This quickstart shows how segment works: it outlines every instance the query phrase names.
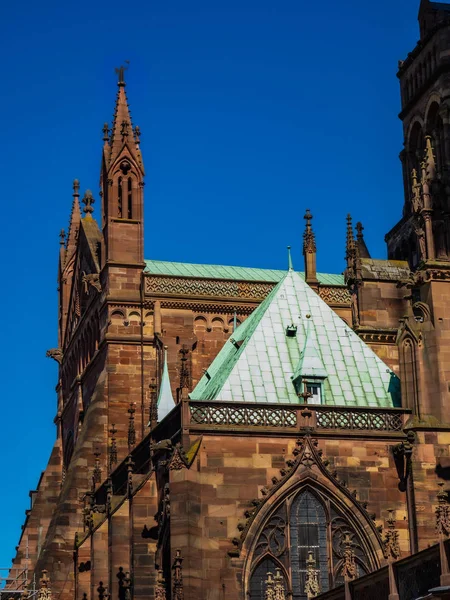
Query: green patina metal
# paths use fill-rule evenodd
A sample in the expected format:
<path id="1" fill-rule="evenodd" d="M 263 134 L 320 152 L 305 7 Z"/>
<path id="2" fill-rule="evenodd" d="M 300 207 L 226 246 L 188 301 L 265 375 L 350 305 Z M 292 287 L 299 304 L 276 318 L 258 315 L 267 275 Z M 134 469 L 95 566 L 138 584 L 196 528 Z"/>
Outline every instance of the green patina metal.
<path id="1" fill-rule="evenodd" d="M 323 377 L 324 404 L 338 406 L 391 407 L 399 404 L 398 379 L 387 366 L 304 281 L 299 272 L 285 272 L 277 285 L 246 321 L 233 333 L 196 387 L 190 395 L 193 400 L 296 404 L 300 402 L 293 382 L 296 377 Z M 295 336 L 287 335 L 287 329 L 292 325 L 297 328 Z"/>
<path id="2" fill-rule="evenodd" d="M 187 277 L 228 280 L 268 282 L 278 283 L 282 279 L 285 274 L 285 270 L 275 270 L 246 267 L 211 265 L 186 263 L 152 260 L 146 260 L 146 266 L 144 272 L 149 274 L 179 277 Z M 345 286 L 343 275 L 318 273 L 317 276 L 319 281 L 322 285 L 337 286 Z M 300 277 L 304 278 L 304 273 L 297 273 Z"/>

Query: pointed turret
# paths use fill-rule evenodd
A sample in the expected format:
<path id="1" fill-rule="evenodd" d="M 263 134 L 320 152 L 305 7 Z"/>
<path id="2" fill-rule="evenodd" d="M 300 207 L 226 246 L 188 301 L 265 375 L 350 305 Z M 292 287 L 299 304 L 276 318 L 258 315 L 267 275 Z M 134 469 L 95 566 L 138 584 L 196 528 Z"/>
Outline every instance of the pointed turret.
<path id="1" fill-rule="evenodd" d="M 371 258 L 370 253 L 368 249 L 364 239 L 363 232 L 364 228 L 361 222 L 358 222 L 356 225 L 357 236 L 356 237 L 356 243 L 358 247 L 359 256 L 362 258 Z"/>
<path id="2" fill-rule="evenodd" d="M 81 212 L 79 198 L 80 194 L 79 193 L 80 184 L 78 179 L 73 180 L 73 200 L 66 245 L 66 263 L 75 251 L 76 249 L 76 243 L 78 236 L 81 218 Z"/>
<path id="3" fill-rule="evenodd" d="M 315 235 L 311 226 L 312 215 L 309 209 L 307 209 L 304 218 L 306 222 L 306 226 L 303 238 L 303 250 L 305 270 L 305 279 L 308 284 L 313 285 L 318 285 L 318 282 L 316 270 L 316 248 Z"/>
<path id="4" fill-rule="evenodd" d="M 143 169 L 142 159 L 139 147 L 140 139 L 140 131 L 139 127 L 133 128 L 128 102 L 125 89 L 126 85 L 124 77 L 125 67 L 121 67 L 115 70 L 118 75 L 118 89 L 112 127 L 110 131 L 106 122 L 103 128 L 104 151 L 106 162 L 108 167 L 113 163 L 120 154 L 124 147 L 127 146 L 129 150 L 140 166 Z"/>
<path id="5" fill-rule="evenodd" d="M 139 266 L 140 269 L 144 263 L 143 252 L 143 185 L 144 171 L 141 153 L 139 146 L 140 136 L 140 128 L 133 129 L 128 103 L 125 91 L 124 66 L 116 70 L 118 77 L 118 88 L 113 123 L 110 131 L 107 122 L 103 128 L 103 157 L 101 177 L 104 247 L 102 267 L 107 263 L 118 263 Z"/>
<path id="6" fill-rule="evenodd" d="M 176 405 L 173 398 L 168 370 L 167 351 L 167 347 L 164 348 L 164 364 L 160 388 L 157 403 L 158 422 L 162 421 Z"/>

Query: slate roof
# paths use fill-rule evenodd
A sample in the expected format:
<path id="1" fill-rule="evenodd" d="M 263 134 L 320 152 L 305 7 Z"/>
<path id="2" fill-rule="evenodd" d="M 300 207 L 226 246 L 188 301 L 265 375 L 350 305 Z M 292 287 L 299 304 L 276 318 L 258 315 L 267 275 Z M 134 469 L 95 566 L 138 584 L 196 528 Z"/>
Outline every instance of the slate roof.
<path id="1" fill-rule="evenodd" d="M 278 270 L 257 268 L 187 263 L 152 260 L 145 260 L 146 265 L 144 272 L 150 274 L 172 276 L 244 281 L 272 282 L 277 283 L 282 279 L 286 272 L 285 270 Z M 345 286 L 343 274 L 333 274 L 317 273 L 317 277 L 320 283 L 324 285 L 337 286 Z M 300 276 L 304 278 L 304 273 L 299 273 Z"/>
<path id="2" fill-rule="evenodd" d="M 296 404 L 300 403 L 293 384 L 293 378 L 299 375 L 322 376 L 326 374 L 323 384 L 322 403 L 327 405 L 373 407 L 390 407 L 400 405 L 398 379 L 389 368 L 304 281 L 298 272 L 289 271 L 258 307 L 231 336 L 190 395 L 193 400 Z M 294 337 L 286 336 L 286 327 L 292 324 L 298 328 Z"/>

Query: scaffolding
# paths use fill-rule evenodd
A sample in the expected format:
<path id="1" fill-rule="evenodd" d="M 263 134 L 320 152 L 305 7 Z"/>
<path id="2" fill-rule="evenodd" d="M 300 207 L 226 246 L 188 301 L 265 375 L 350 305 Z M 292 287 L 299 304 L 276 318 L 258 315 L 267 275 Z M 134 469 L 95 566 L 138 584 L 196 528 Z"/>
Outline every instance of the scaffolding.
<path id="1" fill-rule="evenodd" d="M 14 567 L 4 568 L 0 567 L 0 600 L 7 600 L 11 599 L 16 600 L 20 599 L 23 593 L 27 590 L 29 598 L 34 598 L 37 594 L 35 574 L 30 581 L 29 578 L 29 556 L 28 537 L 26 538 L 24 568 L 12 568 Z"/>

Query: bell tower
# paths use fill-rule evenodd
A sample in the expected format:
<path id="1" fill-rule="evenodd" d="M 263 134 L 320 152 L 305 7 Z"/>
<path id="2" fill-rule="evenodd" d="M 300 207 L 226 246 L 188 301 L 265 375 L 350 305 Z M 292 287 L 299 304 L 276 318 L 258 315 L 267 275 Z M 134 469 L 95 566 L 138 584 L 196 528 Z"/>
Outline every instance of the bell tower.
<path id="1" fill-rule="evenodd" d="M 425 262 L 450 261 L 450 48 L 450 4 L 422 0 L 419 9 L 420 40 L 404 61 L 399 61 L 398 77 L 400 81 L 401 97 L 401 111 L 399 116 L 403 123 L 404 147 L 400 155 L 402 161 L 405 197 L 402 220 L 386 235 L 389 259 L 407 260 L 413 270 Z"/>
<path id="2" fill-rule="evenodd" d="M 104 249 L 101 266 L 110 265 L 138 266 L 141 270 L 144 264 L 143 247 L 143 202 L 144 170 L 140 146 L 140 131 L 138 126 L 133 128 L 125 90 L 124 66 L 116 69 L 118 76 L 118 90 L 113 123 L 111 130 L 106 122 L 103 129 L 104 141 L 101 180 L 102 206 L 102 224 L 104 240 Z"/>

